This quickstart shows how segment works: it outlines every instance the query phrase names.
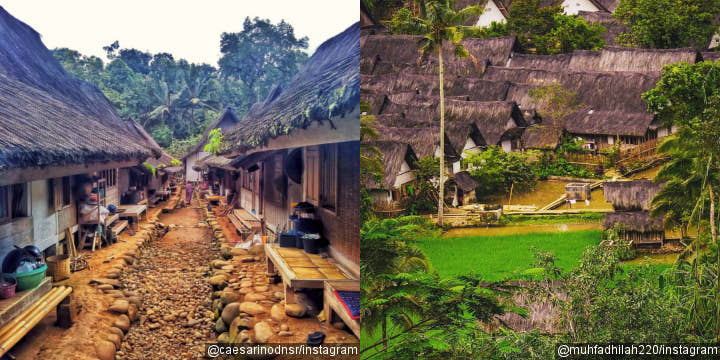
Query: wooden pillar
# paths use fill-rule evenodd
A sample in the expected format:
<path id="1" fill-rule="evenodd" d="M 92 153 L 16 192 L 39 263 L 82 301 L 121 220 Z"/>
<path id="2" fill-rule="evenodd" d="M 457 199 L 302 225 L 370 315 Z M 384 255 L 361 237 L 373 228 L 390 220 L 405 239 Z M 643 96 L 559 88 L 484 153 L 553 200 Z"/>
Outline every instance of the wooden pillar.
<path id="1" fill-rule="evenodd" d="M 74 315 L 70 301 L 72 295 L 68 295 L 58 304 L 56 309 L 57 317 L 57 323 L 60 328 L 67 329 L 73 326 L 74 320 Z"/>

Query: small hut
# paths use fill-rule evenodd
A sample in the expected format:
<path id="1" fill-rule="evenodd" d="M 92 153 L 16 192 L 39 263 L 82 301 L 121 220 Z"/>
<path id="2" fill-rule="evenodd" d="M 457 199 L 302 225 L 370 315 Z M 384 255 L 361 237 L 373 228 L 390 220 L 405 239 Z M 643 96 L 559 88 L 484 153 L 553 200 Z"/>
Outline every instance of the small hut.
<path id="1" fill-rule="evenodd" d="M 570 183 L 566 185 L 566 196 L 568 200 L 576 200 L 583 201 L 591 199 L 591 188 L 590 183 Z"/>
<path id="2" fill-rule="evenodd" d="M 458 200 L 459 205 L 465 205 L 469 203 L 476 198 L 475 190 L 480 184 L 466 171 L 462 171 L 454 174 L 454 181 L 457 186 L 456 192 L 457 191 L 456 197 Z"/>
<path id="3" fill-rule="evenodd" d="M 636 245 L 662 245 L 664 241 L 664 235 L 663 216 L 652 218 L 650 214 L 652 198 L 664 187 L 664 183 L 656 184 L 650 180 L 644 179 L 642 180 L 608 182 L 604 184 L 604 195 L 607 201 L 611 202 L 616 212 L 606 214 L 603 226 L 606 230 L 612 228 L 617 224 L 621 226 L 623 230 L 620 236 Z"/>

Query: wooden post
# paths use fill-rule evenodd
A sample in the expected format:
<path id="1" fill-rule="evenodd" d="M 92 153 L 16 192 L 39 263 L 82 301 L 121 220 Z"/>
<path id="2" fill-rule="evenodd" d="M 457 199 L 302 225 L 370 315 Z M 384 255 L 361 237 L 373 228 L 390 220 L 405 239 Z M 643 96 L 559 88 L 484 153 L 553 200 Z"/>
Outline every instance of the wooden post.
<path id="1" fill-rule="evenodd" d="M 71 297 L 72 296 L 68 295 L 58 304 L 56 309 L 57 317 L 57 323 L 60 328 L 67 329 L 71 327 L 74 323 L 72 307 L 70 301 Z"/>

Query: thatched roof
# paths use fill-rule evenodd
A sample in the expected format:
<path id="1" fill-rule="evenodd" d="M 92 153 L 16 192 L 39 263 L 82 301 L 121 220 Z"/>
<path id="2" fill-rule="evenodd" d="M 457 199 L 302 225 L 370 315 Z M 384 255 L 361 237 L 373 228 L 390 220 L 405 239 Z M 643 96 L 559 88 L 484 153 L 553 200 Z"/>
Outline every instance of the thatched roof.
<path id="1" fill-rule="evenodd" d="M 207 144 L 210 132 L 216 129 L 220 129 L 224 134 L 234 126 L 240 123 L 240 120 L 230 107 L 227 107 L 213 122 L 209 124 L 199 141 L 183 156 L 183 160 L 187 158 L 190 155 L 203 151 L 204 146 Z"/>
<path id="2" fill-rule="evenodd" d="M 469 101 L 450 98 L 445 101 L 446 134 L 456 152 L 461 153 L 468 136 L 473 135 L 474 139 L 478 145 L 497 145 L 507 131 L 515 127 L 522 127 L 527 125 L 520 110 L 514 102 L 496 101 Z M 440 117 L 439 106 L 439 97 L 431 97 L 421 96 L 414 93 L 399 93 L 388 96 L 383 110 L 384 114 L 399 114 L 388 119 L 377 117 L 379 123 L 388 126 L 401 126 L 405 123 L 412 122 L 437 125 Z M 480 133 L 475 135 L 474 130 Z M 392 123 L 383 120 L 393 121 Z"/>
<path id="3" fill-rule="evenodd" d="M 606 31 L 601 34 L 601 38 L 605 41 L 606 45 L 610 45 L 612 46 L 617 45 L 616 38 L 623 32 L 627 32 L 628 28 L 619 21 L 613 18 L 611 13 L 602 11 L 579 11 L 578 15 L 584 19 L 589 23 L 598 23 L 602 25 L 606 28 Z"/>
<path id="4" fill-rule="evenodd" d="M 611 13 L 613 13 L 618 5 L 620 0 L 595 0 L 595 2 L 599 4 L 606 10 Z"/>
<path id="5" fill-rule="evenodd" d="M 517 127 L 522 127 L 527 125 L 517 105 L 513 102 L 505 102 L 501 101 L 489 102 L 466 101 L 452 100 L 447 102 L 446 107 L 448 111 L 446 115 L 446 124 L 458 123 L 468 121 L 473 121 L 485 142 L 477 145 L 497 145 L 508 131 Z M 462 144 L 468 138 L 465 135 Z M 452 141 L 453 134 L 448 134 Z"/>
<path id="6" fill-rule="evenodd" d="M 470 192 L 476 189 L 480 185 L 467 171 L 462 171 L 454 174 L 454 179 L 459 188 L 465 192 Z"/>
<path id="7" fill-rule="evenodd" d="M 536 125 L 526 128 L 522 136 L 522 141 L 524 148 L 531 149 L 547 149 L 554 150 L 559 144 L 563 134 L 563 127 Z"/>
<path id="8" fill-rule="evenodd" d="M 720 52 L 716 51 L 713 51 L 709 52 L 702 52 L 701 54 L 703 62 L 704 61 L 712 61 L 714 62 L 720 60 Z"/>
<path id="9" fill-rule="evenodd" d="M 639 136 L 644 136 L 649 128 L 655 117 L 654 115 L 646 112 L 634 113 L 628 113 L 620 111 L 597 111 L 586 107 L 569 115 L 565 120 L 565 129 L 572 134 L 622 135 Z"/>
<path id="10" fill-rule="evenodd" d="M 366 101 L 364 94 L 389 94 L 403 92 L 414 92 L 419 95 L 426 96 L 439 96 L 439 83 L 437 75 L 409 74 L 361 75 L 361 98 Z M 505 99 L 510 83 L 506 81 L 492 81 L 470 77 L 449 77 L 444 80 L 445 95 L 450 97 L 461 96 L 474 100 L 483 101 L 500 101 Z"/>
<path id="11" fill-rule="evenodd" d="M 362 74 L 373 75 L 397 73 L 436 74 L 439 67 L 435 55 L 421 61 L 418 43 L 420 36 L 400 35 L 377 35 L 367 37 L 363 44 L 363 51 L 360 68 Z M 461 42 L 471 56 L 460 58 L 454 55 L 454 45 L 447 43 L 443 46 L 444 71 L 449 77 L 453 75 L 476 77 L 482 74 L 487 64 L 504 65 L 517 45 L 516 37 L 499 37 L 487 39 L 467 38 Z"/>
<path id="12" fill-rule="evenodd" d="M 543 55 L 526 54 L 518 53 L 513 53 L 511 58 L 506 67 L 536 69 L 541 70 L 560 71 L 565 70 L 570 62 L 571 54 Z"/>
<path id="13" fill-rule="evenodd" d="M 562 74 L 561 72 L 541 69 L 507 67 L 489 66 L 486 71 L 483 77 L 484 80 L 499 81 L 508 81 L 514 83 L 521 83 L 530 84 L 538 86 L 547 85 L 551 85 L 560 82 Z"/>
<path id="14" fill-rule="evenodd" d="M 606 230 L 612 228 L 616 224 L 620 224 L 626 231 L 634 231 L 643 233 L 648 232 L 655 232 L 664 231 L 663 216 L 658 216 L 653 219 L 648 211 L 634 211 L 632 212 L 626 212 L 606 213 L 604 219 L 603 228 Z"/>
<path id="15" fill-rule="evenodd" d="M 263 103 L 255 104 L 241 122 L 227 133 L 225 138 L 234 150 L 244 151 L 262 145 L 272 138 L 288 134 L 295 129 L 304 129 L 314 122 L 322 122 L 338 117 L 343 117 L 358 108 L 360 96 L 359 88 L 360 82 L 358 70 L 360 54 L 359 42 L 360 38 L 359 23 L 355 23 L 341 33 L 322 43 L 303 67 L 281 91 L 273 91 Z"/>
<path id="16" fill-rule="evenodd" d="M 195 162 L 195 166 L 197 166 L 202 169 L 215 168 L 230 170 L 236 170 L 232 165 L 233 159 L 220 156 L 216 156 L 210 155 Z"/>
<path id="17" fill-rule="evenodd" d="M 699 56 L 697 51 L 689 48 L 681 49 L 655 49 L 633 48 L 614 46 L 606 46 L 603 50 L 599 51 L 583 50 L 575 50 L 572 55 L 568 68 L 569 70 L 584 71 L 620 71 L 643 72 L 659 72 L 665 65 L 680 62 L 695 63 Z"/>
<path id="18" fill-rule="evenodd" d="M 417 158 L 411 147 L 406 143 L 391 141 L 375 141 L 366 143 L 370 146 L 377 148 L 381 154 L 384 174 L 382 188 L 387 189 L 393 189 L 397 176 L 400 172 L 403 162 L 405 162 L 412 168 L 417 160 Z M 367 189 L 376 189 L 381 188 L 380 184 L 373 183 L 365 184 Z"/>
<path id="19" fill-rule="evenodd" d="M 608 182 L 604 183 L 604 187 L 603 191 L 606 200 L 611 203 L 616 211 L 635 211 L 642 210 L 646 211 L 651 210 L 651 202 L 654 196 L 664 187 L 665 183 L 655 184 L 652 180 L 642 179 L 643 180 L 622 181 Z"/>
<path id="20" fill-rule="evenodd" d="M 388 126 L 377 126 L 378 141 L 390 141 L 409 144 L 418 158 L 423 158 L 427 156 L 434 156 L 440 141 L 440 131 L 438 126 L 428 126 L 419 123 L 418 127 L 410 127 L 414 124 L 405 122 L 402 127 Z M 445 146 L 445 157 L 454 160 L 459 159 L 460 154 L 455 152 L 454 148 L 450 146 Z M 450 142 L 446 135 L 445 142 L 449 144 Z M 388 117 L 391 115 L 382 115 Z"/>
<path id="21" fill-rule="evenodd" d="M 97 87 L 71 77 L 43 44 L 38 33 L 29 26 L 18 20 L 0 6 L 0 170 L 30 167 L 58 166 L 113 161 L 142 161 L 151 156 L 159 156 L 160 150 L 137 134 L 132 124 L 124 121 L 117 115 L 111 104 Z"/>

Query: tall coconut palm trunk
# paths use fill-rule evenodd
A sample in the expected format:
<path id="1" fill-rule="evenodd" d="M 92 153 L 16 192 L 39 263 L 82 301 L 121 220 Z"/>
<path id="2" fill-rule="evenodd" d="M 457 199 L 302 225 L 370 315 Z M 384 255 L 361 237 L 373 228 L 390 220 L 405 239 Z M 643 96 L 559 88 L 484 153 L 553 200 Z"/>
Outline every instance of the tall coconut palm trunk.
<path id="1" fill-rule="evenodd" d="M 439 80 L 440 102 L 440 164 L 438 208 L 438 224 L 443 227 L 444 194 L 444 173 L 445 167 L 444 134 L 444 90 L 443 71 L 442 48 L 442 43 L 438 52 L 439 64 Z"/>

